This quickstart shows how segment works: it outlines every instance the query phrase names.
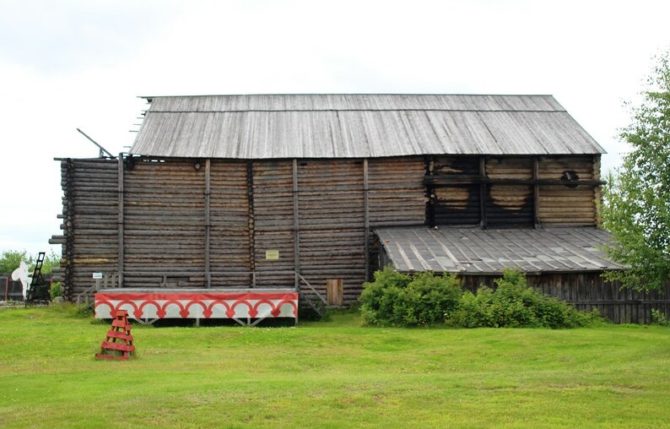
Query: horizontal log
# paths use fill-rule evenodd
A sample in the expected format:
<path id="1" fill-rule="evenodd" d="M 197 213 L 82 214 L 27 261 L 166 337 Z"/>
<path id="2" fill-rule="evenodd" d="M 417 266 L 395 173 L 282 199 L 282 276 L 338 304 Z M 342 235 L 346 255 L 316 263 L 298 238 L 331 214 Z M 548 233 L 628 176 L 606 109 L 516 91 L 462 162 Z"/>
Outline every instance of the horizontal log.
<path id="1" fill-rule="evenodd" d="M 589 186 L 600 186 L 606 184 L 606 182 L 599 180 L 588 179 L 584 180 L 581 179 L 568 182 L 563 181 L 560 179 L 520 179 L 498 178 L 483 177 L 476 175 L 426 175 L 423 181 L 425 185 L 436 186 L 461 185 L 478 184 L 503 185 L 527 185 L 529 186 L 536 185 Z"/>

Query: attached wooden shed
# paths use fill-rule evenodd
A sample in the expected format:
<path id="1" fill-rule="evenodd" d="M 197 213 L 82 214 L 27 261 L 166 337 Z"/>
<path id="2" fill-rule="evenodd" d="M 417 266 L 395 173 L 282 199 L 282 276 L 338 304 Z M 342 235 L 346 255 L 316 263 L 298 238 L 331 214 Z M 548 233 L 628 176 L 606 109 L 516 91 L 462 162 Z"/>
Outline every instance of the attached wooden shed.
<path id="1" fill-rule="evenodd" d="M 309 286 L 323 294 L 327 278 L 343 280 L 345 302 L 354 303 L 376 263 L 373 230 L 390 227 L 464 227 L 486 229 L 569 227 L 597 229 L 600 194 L 600 155 L 605 151 L 550 95 L 245 95 L 146 97 L 150 104 L 132 150 L 114 159 L 61 159 L 64 233 L 51 241 L 63 244 L 64 290 L 71 299 L 91 286 L 93 272 L 124 288 L 253 288 L 294 287 L 311 294 Z"/>

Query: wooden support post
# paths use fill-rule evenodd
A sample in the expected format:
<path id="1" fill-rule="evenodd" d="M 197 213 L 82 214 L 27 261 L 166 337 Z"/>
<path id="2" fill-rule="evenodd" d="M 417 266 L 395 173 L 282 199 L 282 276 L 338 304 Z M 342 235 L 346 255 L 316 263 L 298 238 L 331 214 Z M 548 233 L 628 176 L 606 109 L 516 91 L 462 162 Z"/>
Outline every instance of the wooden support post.
<path id="1" fill-rule="evenodd" d="M 124 250 L 124 161 L 123 154 L 119 152 L 118 161 L 118 219 L 117 223 L 118 241 L 118 287 L 122 288 L 124 276 L 123 274 L 124 268 L 124 257 L 125 259 Z"/>
<path id="2" fill-rule="evenodd" d="M 368 158 L 363 160 L 363 177 L 364 193 L 363 197 L 364 205 L 364 238 L 365 242 L 364 244 L 365 266 L 365 275 L 366 281 L 370 281 L 370 259 L 369 250 L 370 232 L 369 209 L 369 201 L 368 197 L 369 187 Z"/>
<path id="3" fill-rule="evenodd" d="M 211 159 L 205 159 L 205 191 L 204 195 L 205 201 L 205 245 L 205 274 L 206 288 L 211 288 L 211 262 L 210 258 L 211 234 L 210 206 L 211 196 Z"/>
<path id="4" fill-rule="evenodd" d="M 487 215 L 486 211 L 487 195 L 487 184 L 485 183 L 486 175 L 486 159 L 484 155 L 479 158 L 479 174 L 481 182 L 480 185 L 480 226 L 483 230 L 487 228 Z"/>
<path id="5" fill-rule="evenodd" d="M 426 184 L 426 190 L 425 190 L 427 199 L 426 216 L 426 224 L 431 228 L 436 226 L 435 219 L 435 208 L 436 198 L 434 197 L 435 191 L 435 187 L 429 184 Z M 426 177 L 432 177 L 434 169 L 434 162 L 432 157 L 425 157 L 424 160 L 425 173 Z"/>
<path id="6" fill-rule="evenodd" d="M 600 211 L 603 205 L 603 197 L 601 185 L 597 185 L 593 187 L 594 193 L 594 209 L 595 217 L 594 222 L 597 227 L 602 227 L 602 219 Z M 600 182 L 601 176 L 601 155 L 593 155 L 593 173 L 592 178 Z"/>
<path id="7" fill-rule="evenodd" d="M 534 156 L 533 161 L 533 179 L 534 183 L 533 188 L 533 207 L 534 213 L 533 217 L 534 221 L 534 228 L 536 229 L 541 227 L 540 223 L 539 214 L 540 197 L 539 184 L 539 158 Z"/>
<path id="8" fill-rule="evenodd" d="M 63 270 L 63 282 L 62 287 L 63 295 L 66 300 L 72 300 L 74 296 L 74 217 L 75 201 L 73 187 L 73 173 L 74 167 L 72 159 L 68 158 L 62 162 L 61 167 L 62 174 L 65 179 L 63 186 L 63 214 L 64 218 L 63 222 L 65 243 L 61 261 L 61 267 Z"/>
<path id="9" fill-rule="evenodd" d="M 293 196 L 293 230 L 294 252 L 294 289 L 299 290 L 300 284 L 299 280 L 300 266 L 300 254 L 299 231 L 299 196 L 298 173 L 298 166 L 297 159 L 292 159 L 292 174 Z"/>
<path id="10" fill-rule="evenodd" d="M 248 238 L 249 254 L 250 286 L 251 288 L 255 288 L 256 284 L 255 261 L 255 225 L 254 202 L 254 178 L 253 161 L 248 159 L 247 164 L 247 169 L 246 173 L 247 177 L 247 193 L 248 215 Z"/>

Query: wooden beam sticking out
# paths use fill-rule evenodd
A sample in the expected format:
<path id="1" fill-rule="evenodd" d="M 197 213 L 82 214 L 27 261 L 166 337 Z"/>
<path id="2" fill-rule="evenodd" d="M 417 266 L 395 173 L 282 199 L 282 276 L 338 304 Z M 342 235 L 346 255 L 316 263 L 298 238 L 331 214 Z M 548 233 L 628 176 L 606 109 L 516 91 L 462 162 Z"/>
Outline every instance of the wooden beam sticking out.
<path id="1" fill-rule="evenodd" d="M 528 186 L 541 185 L 562 185 L 587 186 L 596 187 L 607 183 L 601 180 L 591 179 L 578 179 L 567 182 L 561 179 L 508 179 L 504 178 L 494 179 L 483 177 L 479 175 L 461 175 L 454 174 L 450 175 L 428 175 L 424 177 L 424 184 L 435 187 L 459 185 L 474 185 L 478 184 L 501 185 L 524 185 Z"/>
<path id="2" fill-rule="evenodd" d="M 211 256 L 210 258 L 211 250 L 210 251 L 211 243 L 211 228 L 210 211 L 211 189 L 211 159 L 205 159 L 205 190 L 204 194 L 205 212 L 205 247 L 204 251 L 205 255 L 205 274 L 206 288 L 211 288 Z"/>
<path id="3" fill-rule="evenodd" d="M 534 156 L 533 161 L 533 183 L 534 181 L 533 190 L 533 210 L 534 228 L 536 229 L 541 227 L 540 223 L 539 212 L 540 199 L 539 168 L 539 158 Z"/>
<path id="4" fill-rule="evenodd" d="M 487 191 L 487 187 L 486 180 L 487 182 L 486 167 L 486 158 L 482 155 L 479 159 L 479 169 L 480 191 L 480 227 L 486 230 L 487 226 L 487 215 L 486 211 Z"/>
<path id="5" fill-rule="evenodd" d="M 370 281 L 370 261 L 369 248 L 370 232 L 369 209 L 369 201 L 368 199 L 369 185 L 368 160 L 367 158 L 363 160 L 363 188 L 364 193 L 363 197 L 364 207 L 364 238 L 365 242 L 364 244 L 365 266 L 365 275 L 366 281 Z"/>
<path id="6" fill-rule="evenodd" d="M 293 230 L 294 252 L 294 269 L 295 273 L 294 278 L 294 286 L 296 290 L 299 290 L 300 282 L 299 276 L 301 271 L 300 264 L 300 254 L 299 231 L 299 196 L 298 173 L 298 166 L 297 159 L 292 159 L 292 173 L 293 195 Z"/>
<path id="7" fill-rule="evenodd" d="M 118 218 L 117 222 L 118 242 L 118 287 L 122 289 L 123 285 L 124 259 L 125 258 L 124 251 L 124 158 L 122 153 L 119 153 L 118 160 Z"/>

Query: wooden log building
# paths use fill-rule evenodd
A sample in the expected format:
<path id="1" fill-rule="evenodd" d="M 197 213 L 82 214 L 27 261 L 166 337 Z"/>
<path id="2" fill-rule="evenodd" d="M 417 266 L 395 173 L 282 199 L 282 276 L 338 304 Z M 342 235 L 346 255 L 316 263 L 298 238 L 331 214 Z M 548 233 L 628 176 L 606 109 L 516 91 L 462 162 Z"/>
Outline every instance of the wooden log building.
<path id="1" fill-rule="evenodd" d="M 52 243 L 62 243 L 64 292 L 72 300 L 92 286 L 92 273 L 102 273 L 107 286 L 136 289 L 296 288 L 304 294 L 323 292 L 328 279 L 342 279 L 345 303 L 355 303 L 364 282 L 379 265 L 388 262 L 405 271 L 456 271 L 472 284 L 490 282 L 505 266 L 516 267 L 536 276 L 538 287 L 556 295 L 569 288 L 591 288 L 583 306 L 638 305 L 644 297 L 615 302 L 616 298 L 600 299 L 595 289 L 609 287 L 598 280 L 602 270 L 623 268 L 605 258 L 598 246 L 608 239 L 599 228 L 598 207 L 601 200 L 600 156 L 605 151 L 550 95 L 340 95 L 245 95 L 145 97 L 150 105 L 131 151 L 115 158 L 61 159 L 63 193 L 63 235 L 52 237 Z M 647 320 L 650 305 L 669 307 L 665 295 L 647 306 L 638 320 Z M 621 322 L 636 319 L 630 314 L 611 313 L 610 317 Z M 479 252 L 471 252 L 474 240 L 481 244 Z M 435 240 L 438 231 L 452 235 Z"/>

